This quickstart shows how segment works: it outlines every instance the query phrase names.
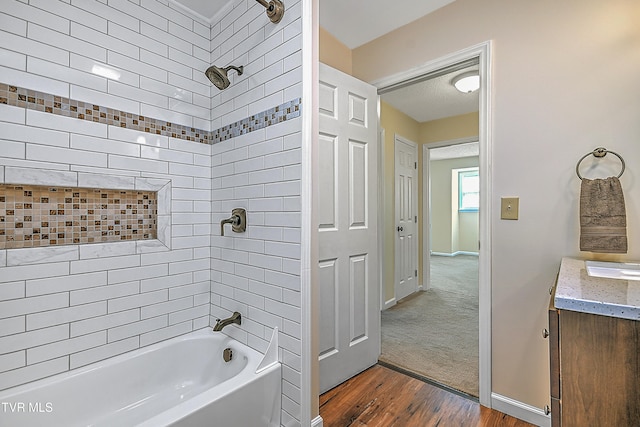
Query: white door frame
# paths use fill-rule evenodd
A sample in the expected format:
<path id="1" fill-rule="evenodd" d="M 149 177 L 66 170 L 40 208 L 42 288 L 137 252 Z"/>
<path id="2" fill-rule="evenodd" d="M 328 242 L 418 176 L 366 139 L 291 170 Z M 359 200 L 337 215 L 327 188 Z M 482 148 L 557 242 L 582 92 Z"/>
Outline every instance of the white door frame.
<path id="1" fill-rule="evenodd" d="M 318 246 L 313 227 L 317 222 L 317 215 L 312 197 L 314 186 L 313 177 L 317 172 L 319 124 L 319 0 L 301 0 L 302 45 L 306 47 L 302 51 L 302 109 L 305 113 L 301 115 L 302 138 L 301 143 L 301 247 L 300 264 L 301 308 L 300 403 L 300 419 L 302 427 L 322 426 L 322 419 L 319 415 L 319 363 L 318 359 L 319 339 L 319 292 L 313 284 L 317 283 L 318 271 Z"/>
<path id="2" fill-rule="evenodd" d="M 385 180 L 386 176 L 384 156 L 385 138 L 386 133 L 385 129 L 381 127 L 380 114 L 380 96 L 378 96 L 378 124 L 379 128 L 378 153 L 378 166 L 379 170 L 378 177 L 378 236 L 379 252 L 378 250 L 379 265 L 380 311 L 384 310 L 395 304 L 395 297 L 392 299 L 393 303 L 387 306 L 385 280 L 386 269 L 384 259 L 384 252 L 387 244 L 384 231 L 388 219 L 385 214 L 385 203 L 387 200 L 387 196 L 385 192 Z"/>
<path id="3" fill-rule="evenodd" d="M 480 196 L 479 233 L 481 245 L 479 253 L 479 401 L 483 406 L 491 407 L 491 254 L 491 202 L 492 198 L 491 167 L 492 141 L 491 96 L 492 92 L 491 41 L 487 41 L 428 62 L 415 68 L 378 80 L 372 83 L 380 90 L 470 59 L 479 58 L 479 71 L 482 83 L 479 91 L 479 134 Z"/>
<path id="4" fill-rule="evenodd" d="M 414 160 L 417 164 L 420 155 L 417 143 L 398 134 L 394 134 L 394 187 L 395 191 L 393 201 L 396 206 L 394 213 L 394 220 L 391 225 L 395 227 L 398 225 L 398 190 L 397 186 L 398 162 L 397 156 L 398 143 L 404 144 L 413 148 L 415 155 Z M 404 297 L 398 297 L 399 274 L 400 272 L 397 266 L 399 245 L 398 244 L 398 235 L 396 232 L 394 240 L 394 286 L 394 297 L 396 302 Z M 415 269 L 418 270 L 418 240 L 420 237 L 418 231 L 420 223 L 416 221 L 414 227 L 415 227 L 414 240 L 412 250 L 412 254 L 415 258 Z M 417 204 L 419 199 L 418 194 L 418 181 L 419 179 L 417 165 L 415 171 L 415 178 L 412 193 L 415 210 L 416 217 L 418 212 Z M 416 284 L 414 292 L 418 291 L 421 287 L 417 274 L 414 279 Z"/>

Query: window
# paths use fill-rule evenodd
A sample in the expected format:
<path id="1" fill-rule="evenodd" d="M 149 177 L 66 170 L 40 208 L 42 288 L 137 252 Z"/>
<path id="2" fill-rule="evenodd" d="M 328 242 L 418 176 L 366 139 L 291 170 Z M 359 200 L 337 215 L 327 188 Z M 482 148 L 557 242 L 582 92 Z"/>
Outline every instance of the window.
<path id="1" fill-rule="evenodd" d="M 479 208 L 479 175 L 478 168 L 471 168 L 459 170 L 458 175 L 459 210 L 461 212 L 477 212 Z"/>

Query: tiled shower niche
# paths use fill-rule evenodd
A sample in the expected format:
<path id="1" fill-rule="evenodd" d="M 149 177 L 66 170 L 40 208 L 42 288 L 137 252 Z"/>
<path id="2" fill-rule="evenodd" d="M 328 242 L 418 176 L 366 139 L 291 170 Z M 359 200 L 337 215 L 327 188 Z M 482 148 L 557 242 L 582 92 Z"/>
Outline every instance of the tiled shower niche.
<path id="1" fill-rule="evenodd" d="M 0 249 L 12 249 L 138 240 L 157 239 L 157 193 L 153 191 L 97 189 L 87 188 L 72 188 L 30 185 L 0 184 Z"/>

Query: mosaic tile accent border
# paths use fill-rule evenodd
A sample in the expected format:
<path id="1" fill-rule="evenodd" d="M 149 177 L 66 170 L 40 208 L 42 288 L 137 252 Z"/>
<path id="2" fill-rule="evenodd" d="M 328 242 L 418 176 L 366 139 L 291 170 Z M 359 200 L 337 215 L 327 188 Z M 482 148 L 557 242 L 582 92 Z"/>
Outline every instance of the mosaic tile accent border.
<path id="1" fill-rule="evenodd" d="M 223 127 L 212 132 L 210 139 L 214 144 L 220 142 L 260 129 L 300 116 L 301 98 L 298 98 L 242 120 Z"/>
<path id="2" fill-rule="evenodd" d="M 191 141 L 207 144 L 213 144 L 300 116 L 301 98 L 295 99 L 265 111 L 210 132 L 205 130 L 193 128 L 93 104 L 6 84 L 0 82 L 0 103 L 73 118 L 94 122 Z"/>
<path id="3" fill-rule="evenodd" d="M 157 193 L 153 191 L 125 190 L 114 190 L 23 185 L 0 184 L 0 249 L 10 249 L 124 241 L 157 239 Z"/>

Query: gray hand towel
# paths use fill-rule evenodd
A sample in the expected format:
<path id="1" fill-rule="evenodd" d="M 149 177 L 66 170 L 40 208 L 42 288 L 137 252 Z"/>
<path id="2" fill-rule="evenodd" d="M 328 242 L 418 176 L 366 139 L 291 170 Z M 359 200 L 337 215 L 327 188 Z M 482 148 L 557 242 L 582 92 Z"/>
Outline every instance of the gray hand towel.
<path id="1" fill-rule="evenodd" d="M 582 179 L 580 199 L 580 223 L 581 227 L 580 242 L 580 250 L 601 253 L 627 253 L 626 214 L 623 191 L 619 180 L 616 176 L 603 179 Z"/>

